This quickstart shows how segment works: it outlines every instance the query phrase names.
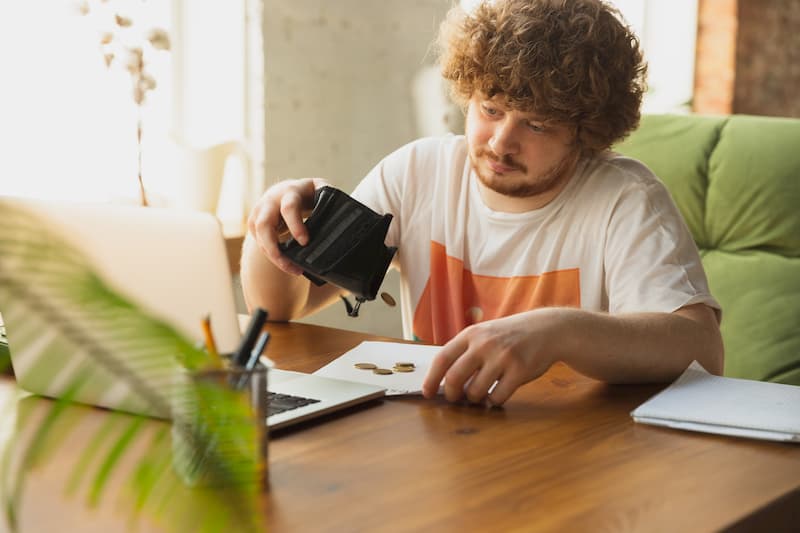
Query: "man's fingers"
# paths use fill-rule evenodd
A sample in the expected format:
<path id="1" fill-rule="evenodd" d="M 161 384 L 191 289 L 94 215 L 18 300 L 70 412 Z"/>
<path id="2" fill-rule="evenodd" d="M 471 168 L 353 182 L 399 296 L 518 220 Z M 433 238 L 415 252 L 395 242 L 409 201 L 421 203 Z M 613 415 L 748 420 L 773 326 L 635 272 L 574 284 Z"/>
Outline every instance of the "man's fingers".
<path id="1" fill-rule="evenodd" d="M 278 222 L 280 217 L 275 210 L 272 215 L 269 209 L 265 209 L 256 217 L 254 222 L 250 226 L 254 229 L 253 233 L 258 245 L 267 258 L 280 269 L 290 274 L 298 275 L 302 273 L 302 270 L 288 260 L 281 252 L 279 246 Z"/>
<path id="2" fill-rule="evenodd" d="M 492 405 L 499 406 L 506 402 L 518 387 L 521 383 L 509 376 L 501 376 L 492 390 L 488 397 L 489 400 Z"/>
<path id="3" fill-rule="evenodd" d="M 441 383 L 451 366 L 463 353 L 467 346 L 461 339 L 460 333 L 444 346 L 434 357 L 422 386 L 423 395 L 427 398 L 433 398 L 438 392 Z"/>
<path id="4" fill-rule="evenodd" d="M 305 246 L 308 242 L 308 232 L 302 217 L 302 207 L 303 201 L 300 195 L 295 193 L 287 193 L 281 199 L 280 210 L 281 218 L 291 234 L 301 245 Z"/>
<path id="5" fill-rule="evenodd" d="M 468 384 L 465 391 L 466 396 L 469 401 L 473 403 L 481 403 L 487 396 L 494 383 L 499 379 L 502 373 L 502 369 L 498 368 L 489 361 L 486 361 Z"/>
<path id="6" fill-rule="evenodd" d="M 463 397 L 467 383 L 471 383 L 481 368 L 482 361 L 472 353 L 468 351 L 459 356 L 457 360 L 452 364 L 445 374 L 444 393 L 447 400 L 453 402 L 457 401 Z"/>

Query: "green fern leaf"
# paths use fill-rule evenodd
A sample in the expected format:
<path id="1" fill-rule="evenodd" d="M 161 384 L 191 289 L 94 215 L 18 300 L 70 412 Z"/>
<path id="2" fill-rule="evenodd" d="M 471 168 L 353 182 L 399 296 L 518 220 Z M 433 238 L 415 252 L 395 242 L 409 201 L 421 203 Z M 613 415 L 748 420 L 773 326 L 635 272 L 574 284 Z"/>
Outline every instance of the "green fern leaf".
<path id="1" fill-rule="evenodd" d="M 35 214 L 12 206 L 0 199 L 0 311 L 8 323 L 25 325 L 7 333 L 17 375 L 35 376 L 42 390 L 56 382 L 61 384 L 60 400 L 54 403 L 35 433 L 13 494 L 20 495 L 25 473 L 47 449 L 44 444 L 71 401 L 115 394 L 122 409 L 140 413 L 144 409 L 164 417 L 171 416 L 176 395 L 191 397 L 220 416 L 198 425 L 197 420 L 182 412 L 173 419 L 172 434 L 193 451 L 192 462 L 219 488 L 216 496 L 226 503 L 228 525 L 238 522 L 240 530 L 258 527 L 256 501 L 258 493 L 256 453 L 246 447 L 257 440 L 249 432 L 255 431 L 247 407 L 225 388 L 202 386 L 179 377 L 206 364 L 207 356 L 173 327 L 149 315 L 97 276 L 84 256 L 53 228 L 47 228 Z M 99 442 L 109 441 L 88 492 L 90 502 L 97 502 L 112 471 L 142 430 L 143 422 L 133 419 L 119 433 L 101 429 L 93 436 Z M 142 506 L 163 477 L 164 460 L 158 463 L 146 462 L 133 475 L 137 506 Z M 12 525 L 16 525 L 13 496 L 6 510 Z M 75 472 L 68 485 L 75 490 L 83 477 Z M 82 468 L 93 463 L 94 456 L 83 459 Z M 75 366 L 76 354 L 81 354 L 84 363 Z"/>

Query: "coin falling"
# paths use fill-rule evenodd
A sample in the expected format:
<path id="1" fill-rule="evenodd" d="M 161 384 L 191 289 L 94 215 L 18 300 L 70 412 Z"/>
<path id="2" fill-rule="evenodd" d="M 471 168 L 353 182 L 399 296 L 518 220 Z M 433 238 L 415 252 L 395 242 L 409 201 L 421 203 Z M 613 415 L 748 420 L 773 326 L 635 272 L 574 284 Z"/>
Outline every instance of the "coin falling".
<path id="1" fill-rule="evenodd" d="M 383 368 L 376 368 L 372 370 L 375 374 L 384 375 L 388 375 L 393 373 L 393 371 L 389 369 Z"/>
<path id="2" fill-rule="evenodd" d="M 414 371 L 414 367 L 404 366 L 397 366 L 393 367 L 393 372 L 412 372 Z"/>
<path id="3" fill-rule="evenodd" d="M 385 292 L 381 292 L 380 296 L 385 303 L 391 307 L 395 307 L 396 306 L 396 302 L 395 300 L 389 293 Z"/>
<path id="4" fill-rule="evenodd" d="M 395 361 L 394 366 L 399 367 L 406 367 L 415 368 L 415 364 L 411 362 L 396 362 Z"/>
<path id="5" fill-rule="evenodd" d="M 369 370 L 373 370 L 377 368 L 377 365 L 376 365 L 372 363 L 356 363 L 354 366 L 359 369 Z"/>

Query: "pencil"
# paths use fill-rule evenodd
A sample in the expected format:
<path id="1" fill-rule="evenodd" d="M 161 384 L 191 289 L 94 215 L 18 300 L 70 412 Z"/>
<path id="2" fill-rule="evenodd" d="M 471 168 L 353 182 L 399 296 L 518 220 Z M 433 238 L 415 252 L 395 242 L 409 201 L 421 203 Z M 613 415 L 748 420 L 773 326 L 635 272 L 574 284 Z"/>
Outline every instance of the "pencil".
<path id="1" fill-rule="evenodd" d="M 205 343 L 206 349 L 209 355 L 212 368 L 222 368 L 223 366 L 222 361 L 218 352 L 211 327 L 210 315 L 206 314 L 203 318 L 202 323 L 202 328 L 205 339 Z"/>

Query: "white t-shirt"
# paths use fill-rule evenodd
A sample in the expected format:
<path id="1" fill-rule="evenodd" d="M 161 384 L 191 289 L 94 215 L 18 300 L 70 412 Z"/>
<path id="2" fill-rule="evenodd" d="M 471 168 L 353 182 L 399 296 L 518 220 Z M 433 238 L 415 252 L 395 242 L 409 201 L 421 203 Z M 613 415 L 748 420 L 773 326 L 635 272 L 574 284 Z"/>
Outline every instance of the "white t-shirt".
<path id="1" fill-rule="evenodd" d="M 490 210 L 482 201 L 463 135 L 416 140 L 384 158 L 361 182 L 352 195 L 379 213 L 393 214 L 386 244 L 399 247 L 393 264 L 401 272 L 401 300 L 404 337 L 442 345 L 469 324 L 548 306 L 564 306 L 615 313 L 638 312 L 671 312 L 685 306 L 702 302 L 718 310 L 719 306 L 710 294 L 696 245 L 664 185 L 641 162 L 612 153 L 580 161 L 572 179 L 552 202 L 542 208 L 523 213 L 507 213 Z"/>

